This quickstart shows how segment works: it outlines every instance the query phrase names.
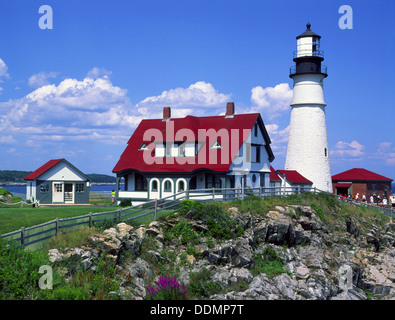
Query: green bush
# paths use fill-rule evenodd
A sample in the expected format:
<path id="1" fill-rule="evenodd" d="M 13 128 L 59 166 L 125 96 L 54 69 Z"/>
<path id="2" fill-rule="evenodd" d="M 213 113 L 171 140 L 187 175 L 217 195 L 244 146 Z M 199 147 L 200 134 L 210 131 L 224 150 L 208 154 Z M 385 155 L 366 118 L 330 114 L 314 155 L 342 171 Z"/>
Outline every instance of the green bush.
<path id="1" fill-rule="evenodd" d="M 128 207 L 132 206 L 132 199 L 123 199 L 121 200 L 119 205 L 122 207 Z"/>
<path id="2" fill-rule="evenodd" d="M 49 265 L 48 255 L 43 251 L 29 251 L 16 246 L 15 242 L 8 243 L 5 241 L 0 239 L 0 299 L 5 300 L 19 300 L 30 299 L 38 294 L 39 286 L 38 288 L 39 279 L 44 275 L 39 273 L 40 266 Z"/>
<path id="3" fill-rule="evenodd" d="M 235 221 L 231 219 L 229 215 L 226 211 L 224 206 L 220 203 L 216 203 L 216 202 L 204 204 L 202 203 L 198 203 L 194 201 L 188 200 L 184 207 L 185 208 L 189 208 L 182 211 L 183 212 L 188 211 L 188 216 L 194 219 L 201 220 L 206 223 L 209 229 L 207 236 L 211 236 L 217 238 L 225 239 L 229 239 L 234 238 L 243 234 L 244 230 L 241 228 L 236 228 L 238 227 Z"/>
<path id="4" fill-rule="evenodd" d="M 208 297 L 221 291 L 221 284 L 217 281 L 211 280 L 211 271 L 205 268 L 198 272 L 194 272 L 190 274 L 190 282 L 188 286 L 189 290 L 189 293 L 199 298 L 203 296 Z"/>
<path id="5" fill-rule="evenodd" d="M 190 244 L 190 243 L 194 244 L 198 244 L 199 242 L 199 236 L 185 220 L 181 220 L 171 229 L 171 233 L 172 233 L 176 236 L 180 236 L 180 239 L 181 243 L 186 244 Z"/>
<path id="6" fill-rule="evenodd" d="M 261 273 L 265 273 L 270 278 L 274 277 L 283 273 L 289 273 L 289 271 L 284 268 L 284 262 L 277 254 L 275 250 L 270 247 L 264 248 L 263 254 L 254 254 L 254 265 L 252 269 L 251 268 L 251 273 L 255 276 Z"/>

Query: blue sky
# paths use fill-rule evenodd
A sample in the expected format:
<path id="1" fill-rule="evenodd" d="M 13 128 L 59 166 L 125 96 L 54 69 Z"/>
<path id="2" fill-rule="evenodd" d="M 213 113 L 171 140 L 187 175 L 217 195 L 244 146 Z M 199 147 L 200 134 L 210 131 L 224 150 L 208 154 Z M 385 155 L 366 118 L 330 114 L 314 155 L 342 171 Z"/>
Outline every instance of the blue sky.
<path id="1" fill-rule="evenodd" d="M 234 101 L 238 113 L 260 111 L 269 132 L 275 157 L 273 165 L 276 169 L 284 168 L 292 91 L 292 81 L 288 76 L 296 43 L 295 37 L 304 31 L 309 20 L 312 30 L 322 36 L 321 43 L 329 75 L 324 82 L 331 169 L 332 175 L 356 167 L 361 167 L 395 179 L 395 117 L 394 113 L 395 71 L 395 0 L 361 1 L 318 0 L 312 1 L 223 1 L 217 0 L 183 1 L 179 0 L 107 1 L 14 0 L 0 2 L 0 170 L 34 170 L 50 159 L 64 157 L 84 172 L 110 174 L 140 119 L 161 117 L 163 106 L 171 106 L 173 116 L 198 115 L 216 115 L 225 111 L 226 101 Z M 39 7 L 44 4 L 51 6 L 53 13 L 53 29 L 39 29 Z M 338 22 L 342 15 L 338 9 L 343 5 L 350 5 L 353 11 L 353 29 L 341 29 Z"/>

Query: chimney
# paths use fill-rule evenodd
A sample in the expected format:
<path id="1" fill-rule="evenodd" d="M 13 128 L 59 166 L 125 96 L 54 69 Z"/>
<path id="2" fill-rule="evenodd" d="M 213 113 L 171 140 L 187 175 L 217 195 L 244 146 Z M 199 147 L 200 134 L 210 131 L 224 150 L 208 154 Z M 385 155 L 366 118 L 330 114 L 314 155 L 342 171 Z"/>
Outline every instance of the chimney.
<path id="1" fill-rule="evenodd" d="M 165 121 L 170 120 L 171 116 L 171 108 L 169 107 L 164 107 L 163 110 L 163 121 Z"/>
<path id="2" fill-rule="evenodd" d="M 234 114 L 234 108 L 235 110 L 234 103 L 235 102 L 228 102 L 226 108 L 226 112 L 225 117 L 228 118 L 233 118 Z"/>

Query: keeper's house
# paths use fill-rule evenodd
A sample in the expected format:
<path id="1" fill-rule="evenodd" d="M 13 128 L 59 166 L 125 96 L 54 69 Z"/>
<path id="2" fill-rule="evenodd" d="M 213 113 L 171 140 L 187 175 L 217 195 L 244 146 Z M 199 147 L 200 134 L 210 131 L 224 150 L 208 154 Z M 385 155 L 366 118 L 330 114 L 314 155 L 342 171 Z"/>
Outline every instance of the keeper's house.
<path id="1" fill-rule="evenodd" d="M 171 118 L 171 108 L 166 106 L 163 110 L 163 119 L 143 119 L 129 140 L 127 146 L 113 170 L 117 177 L 117 201 L 127 198 L 132 200 L 133 205 L 152 199 L 160 199 L 183 191 L 200 189 L 255 187 L 270 187 L 270 163 L 275 159 L 270 146 L 271 142 L 263 121 L 259 113 L 243 114 L 234 114 L 234 103 L 230 102 L 227 106 L 225 115 L 203 117 L 187 116 L 183 118 Z M 119 190 L 120 182 L 124 178 L 124 190 Z"/>
<path id="2" fill-rule="evenodd" d="M 89 204 L 90 179 L 87 176 L 65 159 L 55 159 L 49 161 L 23 179 L 27 182 L 26 200 L 36 201 L 40 204 Z"/>

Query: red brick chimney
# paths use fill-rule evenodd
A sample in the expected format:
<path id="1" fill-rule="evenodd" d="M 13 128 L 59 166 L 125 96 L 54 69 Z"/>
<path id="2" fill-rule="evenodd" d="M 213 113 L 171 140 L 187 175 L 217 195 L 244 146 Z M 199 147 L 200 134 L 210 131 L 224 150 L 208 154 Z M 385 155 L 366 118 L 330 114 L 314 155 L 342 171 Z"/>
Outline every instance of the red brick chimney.
<path id="1" fill-rule="evenodd" d="M 226 108 L 226 112 L 225 117 L 232 118 L 233 118 L 235 109 L 234 102 L 228 102 Z"/>
<path id="2" fill-rule="evenodd" d="M 166 121 L 170 119 L 171 117 L 171 108 L 169 107 L 164 107 L 163 110 L 163 121 Z"/>

